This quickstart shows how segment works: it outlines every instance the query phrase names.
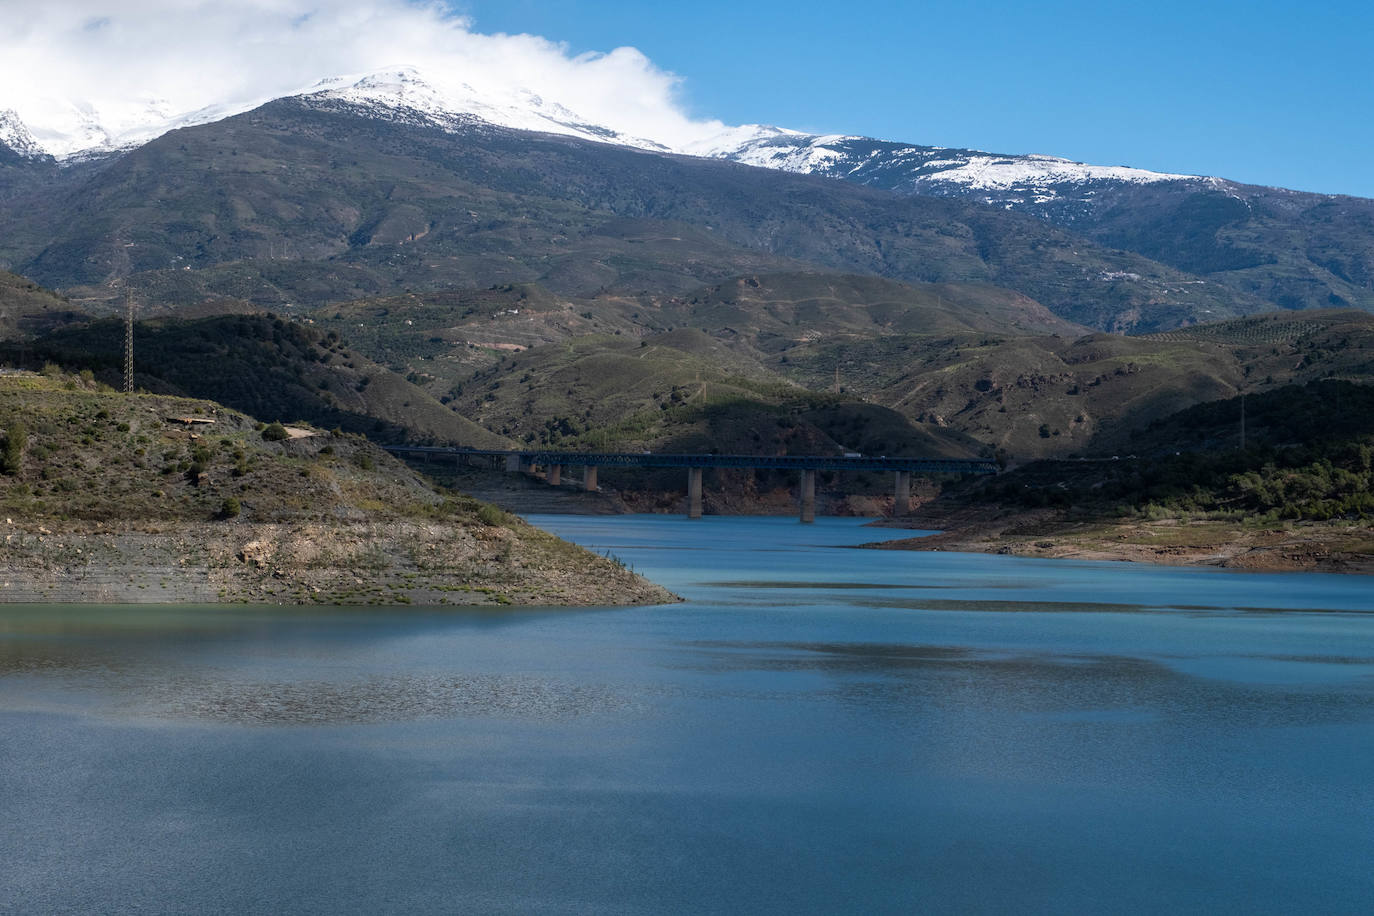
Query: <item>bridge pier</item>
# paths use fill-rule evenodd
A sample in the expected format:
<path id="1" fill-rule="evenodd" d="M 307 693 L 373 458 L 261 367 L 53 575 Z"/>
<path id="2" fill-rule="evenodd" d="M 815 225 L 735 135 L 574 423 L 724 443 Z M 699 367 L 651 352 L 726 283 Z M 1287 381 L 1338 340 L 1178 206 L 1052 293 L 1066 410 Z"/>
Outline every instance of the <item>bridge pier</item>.
<path id="1" fill-rule="evenodd" d="M 550 485 L 560 486 L 564 468 L 584 468 L 582 487 L 590 492 L 598 489 L 598 467 L 688 468 L 688 518 L 702 518 L 702 474 L 705 467 L 792 470 L 802 471 L 800 501 L 801 521 L 814 521 L 816 476 L 818 471 L 891 471 L 895 474 L 893 517 L 909 516 L 911 509 L 910 479 L 912 474 L 996 474 L 999 470 L 997 463 L 988 459 L 866 458 L 862 456 L 771 456 L 704 454 L 665 455 L 647 452 L 611 453 L 527 451 L 398 445 L 386 447 L 389 452 L 404 458 L 430 462 L 433 455 L 453 455 L 457 466 L 474 466 L 474 456 L 480 456 L 480 463 L 511 472 L 545 476 Z"/>

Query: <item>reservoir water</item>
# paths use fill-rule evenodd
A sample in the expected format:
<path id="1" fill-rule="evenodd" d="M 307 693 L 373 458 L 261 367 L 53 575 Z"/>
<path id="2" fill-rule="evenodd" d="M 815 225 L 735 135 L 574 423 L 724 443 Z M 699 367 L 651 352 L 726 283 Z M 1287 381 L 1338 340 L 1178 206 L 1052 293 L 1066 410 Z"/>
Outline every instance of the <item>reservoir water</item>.
<path id="1" fill-rule="evenodd" d="M 1114 912 L 1369 912 L 1374 909 L 1374 581 L 1358 576 L 1263 574 L 937 553 L 855 550 L 845 546 L 909 533 L 866 530 L 853 520 L 629 518 L 536 517 L 536 523 L 625 562 L 686 598 L 684 604 L 636 609 L 524 610 L 0 607 L 0 912 L 291 913 Z"/>

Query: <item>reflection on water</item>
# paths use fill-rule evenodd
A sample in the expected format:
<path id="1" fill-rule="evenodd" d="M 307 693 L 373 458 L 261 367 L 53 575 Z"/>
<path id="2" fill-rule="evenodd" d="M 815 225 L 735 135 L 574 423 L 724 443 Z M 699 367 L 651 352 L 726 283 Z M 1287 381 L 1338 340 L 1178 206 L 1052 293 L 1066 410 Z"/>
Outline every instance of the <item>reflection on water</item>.
<path id="1" fill-rule="evenodd" d="M 898 598 L 876 600 L 866 600 L 854 603 L 869 607 L 904 608 L 923 610 L 947 610 L 967 612 L 971 611 L 1005 613 L 1027 612 L 1032 613 L 1143 613 L 1153 610 L 1138 604 L 1105 603 L 1097 602 L 1060 602 L 997 600 L 968 600 L 932 598 L 917 600 L 906 600 Z"/>
<path id="2" fill-rule="evenodd" d="M 1304 666 L 1326 664 L 1326 659 L 1303 658 L 1210 660 L 1196 665 L 1203 682 L 1180 671 L 1178 665 L 1118 656 L 1022 655 L 946 646 L 812 643 L 735 643 L 700 641 L 692 645 L 701 650 L 697 660 L 680 663 L 684 669 L 720 673 L 737 671 L 812 672 L 827 675 L 839 687 L 838 694 L 880 707 L 909 708 L 902 698 L 921 694 L 923 716 L 947 701 L 965 705 L 976 695 L 979 708 L 1022 711 L 1065 718 L 1084 712 L 1091 718 L 1136 720 L 1142 707 L 1151 707 L 1175 720 L 1219 721 L 1228 727 L 1374 721 L 1374 689 L 1332 692 L 1322 671 L 1315 675 Z M 1285 693 L 1211 677 L 1207 667 L 1246 669 L 1255 663 L 1266 667 L 1259 679 L 1264 684 L 1291 683 L 1295 688 Z M 1272 662 L 1287 663 L 1307 673 L 1308 677 L 1272 678 L 1266 671 Z M 1369 659 L 1333 659 L 1336 665 L 1370 665 Z M 858 682 L 862 689 L 858 694 L 845 693 Z"/>
<path id="3" fill-rule="evenodd" d="M 544 523 L 659 580 L 690 599 L 681 606 L 581 611 L 296 610 L 227 608 L 6 608 L 0 620 L 0 910 L 198 912 L 523 912 L 1302 911 L 1363 912 L 1374 908 L 1374 780 L 1374 590 L 1360 577 L 1286 576 L 844 549 L 885 535 L 839 519 L 804 528 L 790 519 L 541 518 Z"/>
<path id="4" fill-rule="evenodd" d="M 871 590 L 933 589 L 946 587 L 933 585 L 854 582 L 784 581 L 756 580 L 705 582 L 700 584 L 709 587 L 744 589 L 848 590 Z"/>

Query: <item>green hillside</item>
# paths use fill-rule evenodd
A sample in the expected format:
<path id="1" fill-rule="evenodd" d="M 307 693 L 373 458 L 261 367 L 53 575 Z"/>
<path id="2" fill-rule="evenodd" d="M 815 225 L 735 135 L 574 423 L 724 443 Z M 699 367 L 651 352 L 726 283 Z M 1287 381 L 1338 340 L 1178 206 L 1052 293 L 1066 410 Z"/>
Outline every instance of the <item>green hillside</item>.
<path id="1" fill-rule="evenodd" d="M 427 513 L 440 499 L 411 474 L 389 475 L 373 470 L 379 465 L 394 470 L 400 466 L 376 446 L 361 438 L 305 428 L 301 439 L 275 435 L 252 417 L 208 401 L 155 394 L 124 395 L 90 380 L 84 381 L 50 370 L 42 376 L 24 375 L 0 378 L 0 411 L 9 444 L 19 427 L 24 442 L 1 478 L 0 510 L 27 519 L 106 521 L 208 520 L 224 515 L 225 502 L 233 498 L 240 507 L 233 515 L 256 521 L 282 521 L 368 514 L 399 517 Z"/>
<path id="2" fill-rule="evenodd" d="M 977 453 L 979 445 L 965 436 L 915 427 L 895 412 L 848 397 L 811 391 L 791 383 L 699 330 L 678 330 L 638 340 L 587 336 L 506 356 L 462 385 L 454 402 L 461 413 L 518 441 L 534 445 L 595 450 L 649 449 L 671 451 L 765 454 L 835 454 L 852 450 L 875 454 L 921 454 L 963 456 Z"/>
<path id="3" fill-rule="evenodd" d="M 217 317 L 187 321 L 167 319 L 139 322 L 135 330 L 135 383 L 142 388 L 211 399 L 257 416 L 284 421 L 305 420 L 322 427 L 362 433 L 380 441 L 416 441 L 500 448 L 507 440 L 475 425 L 410 382 L 350 349 L 337 335 L 269 315 L 254 314 Z M 121 323 L 108 319 L 58 330 L 25 347 L 31 361 L 52 360 L 72 370 L 89 369 L 113 385 L 122 379 L 124 329 Z"/>
<path id="4" fill-rule="evenodd" d="M 930 438 L 900 440 L 939 451 L 941 442 L 974 440 L 1020 460 L 1046 456 L 1112 454 L 1130 449 L 1130 432 L 1196 403 L 1327 377 L 1374 378 L 1374 317 L 1360 311 L 1277 313 L 1136 337 L 1085 333 L 1010 291 L 960 286 L 907 286 L 875 278 L 785 273 L 737 278 L 677 297 L 605 295 L 585 300 L 565 299 L 536 286 L 503 287 L 479 292 L 369 300 L 334 309 L 332 324 L 371 342 L 371 355 L 386 359 L 479 423 L 518 440 L 548 443 L 557 439 L 621 441 L 651 447 L 675 438 L 652 413 L 676 407 L 702 389 L 719 404 L 736 397 L 757 398 L 760 379 L 843 396 L 897 412 Z M 697 328 L 692 336 L 666 327 Z"/>
<path id="5" fill-rule="evenodd" d="M 1266 391 L 1285 384 L 1328 378 L 1374 379 L 1374 317 L 1365 312 L 1282 313 L 1236 320 L 1141 337 L 1094 334 L 1078 337 L 1028 337 L 983 335 L 897 336 L 859 341 L 818 341 L 786 350 L 785 373 L 807 386 L 819 386 L 837 377 L 848 391 L 900 412 L 917 422 L 959 431 L 1008 452 L 1015 459 L 1071 455 L 1111 455 L 1130 448 L 1130 432 L 1197 403 L 1229 397 L 1244 391 Z"/>
<path id="6" fill-rule="evenodd" d="M 1287 520 L 1371 519 L 1374 509 L 1374 385 L 1330 380 L 1281 387 L 1247 397 L 1243 408 L 1239 397 L 1199 404 L 1156 421 L 1132 438 L 1140 453 L 1108 461 L 1040 463 L 994 482 L 970 487 L 975 497 L 1024 505 L 1072 507 L 1079 514 L 1119 516 L 1134 512 L 1156 517 L 1231 519 L 1253 525 L 1271 525 Z M 1245 415 L 1245 440 L 1241 448 L 1241 412 Z"/>
<path id="7" fill-rule="evenodd" d="M 0 340 L 28 340 L 60 326 L 89 318 L 55 291 L 47 289 L 24 277 L 0 270 Z"/>
<path id="8" fill-rule="evenodd" d="M 136 340 L 138 383 L 144 388 L 209 397 L 268 418 L 302 419 L 387 440 L 504 447 L 513 442 L 577 447 L 694 448 L 769 452 L 787 448 L 966 455 L 996 449 L 1015 462 L 1049 456 L 1118 454 L 1133 450 L 1131 432 L 1196 403 L 1322 378 L 1374 378 L 1374 315 L 1352 311 L 1276 313 L 1134 337 L 1086 333 L 1017 294 L 1002 289 L 956 285 L 905 285 L 877 278 L 787 272 L 739 277 L 676 296 L 601 294 L 586 298 L 565 297 L 534 283 L 368 299 L 324 307 L 309 324 L 258 314 L 141 321 Z M 0 351 L 0 358 L 93 369 L 110 383 L 119 383 L 123 328 L 108 320 L 63 328 Z M 873 433 L 840 432 L 798 417 L 832 401 L 869 411 Z M 34 288 L 24 294 L 56 302 Z"/>

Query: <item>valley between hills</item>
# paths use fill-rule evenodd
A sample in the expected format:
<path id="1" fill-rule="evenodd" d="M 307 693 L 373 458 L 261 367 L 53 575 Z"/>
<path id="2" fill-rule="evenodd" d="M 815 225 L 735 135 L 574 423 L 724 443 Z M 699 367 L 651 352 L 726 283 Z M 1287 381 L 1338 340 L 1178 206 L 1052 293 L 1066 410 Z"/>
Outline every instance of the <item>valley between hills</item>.
<path id="1" fill-rule="evenodd" d="M 555 603 L 659 600 L 665 596 L 623 570 L 597 584 L 572 555 L 466 491 L 519 510 L 680 511 L 682 480 L 672 471 L 602 471 L 600 497 L 580 498 L 539 483 L 398 464 L 378 444 L 592 451 L 993 458 L 1005 471 L 993 480 L 920 480 L 912 522 L 951 530 L 904 547 L 1369 572 L 1371 554 L 1374 340 L 1369 203 L 1180 179 L 1093 186 L 1008 196 L 991 204 L 873 170 L 842 180 L 466 122 L 446 129 L 333 101 L 299 97 L 163 136 L 137 148 L 71 162 L 0 155 L 0 288 L 0 422 L 6 453 L 0 500 L 14 527 L 7 574 L 24 600 L 57 600 L 93 552 L 138 573 L 90 578 L 89 593 L 142 601 L 167 577 L 168 600 L 413 601 Z M 707 512 L 792 512 L 798 482 L 786 472 L 718 471 L 706 476 Z M 892 480 L 880 474 L 821 477 L 821 512 L 888 515 Z M 133 395 L 124 395 L 125 303 L 135 305 Z M 218 417 L 215 432 L 191 433 L 165 418 L 174 414 Z M 369 569 L 356 594 L 331 587 L 345 569 Z M 435 566 L 405 546 L 418 540 L 446 558 Z M 291 426 L 310 435 L 272 443 L 262 433 Z"/>

